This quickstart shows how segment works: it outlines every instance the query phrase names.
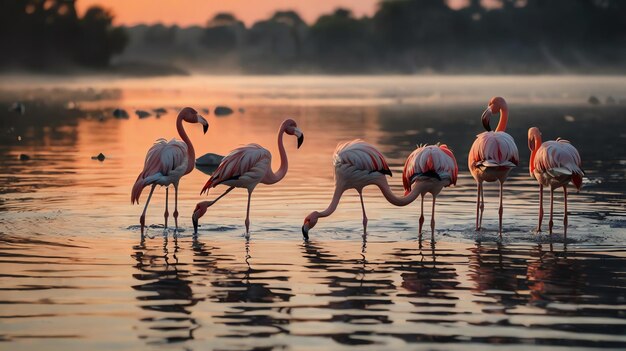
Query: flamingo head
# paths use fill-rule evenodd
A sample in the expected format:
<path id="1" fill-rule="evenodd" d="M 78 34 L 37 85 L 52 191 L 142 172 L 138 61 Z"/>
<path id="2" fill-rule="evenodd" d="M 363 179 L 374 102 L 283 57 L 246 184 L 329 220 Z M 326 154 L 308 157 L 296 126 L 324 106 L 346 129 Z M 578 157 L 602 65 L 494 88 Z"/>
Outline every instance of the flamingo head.
<path id="1" fill-rule="evenodd" d="M 319 216 L 319 212 L 315 211 L 309 214 L 305 219 L 302 228 L 302 233 L 305 240 L 308 240 L 309 236 L 308 235 L 309 230 L 314 227 L 317 223 Z"/>
<path id="2" fill-rule="evenodd" d="M 540 130 L 536 127 L 530 127 L 528 131 L 528 146 L 530 150 L 530 151 L 534 151 L 538 144 L 541 144 L 541 134 Z"/>
<path id="3" fill-rule="evenodd" d="M 202 124 L 203 128 L 203 133 L 204 131 L 205 135 L 209 127 L 209 125 L 206 119 L 197 113 L 197 111 L 190 107 L 186 107 L 181 110 L 179 114 L 179 118 L 181 118 L 185 121 L 189 123 L 198 123 Z"/>
<path id="4" fill-rule="evenodd" d="M 199 218 L 200 218 L 205 214 L 210 203 L 209 201 L 204 201 L 198 203 L 195 208 L 192 216 L 192 220 L 194 228 L 194 233 L 197 233 L 198 223 Z"/>
<path id="5" fill-rule="evenodd" d="M 507 107 L 506 101 L 501 97 L 493 97 L 489 102 L 487 109 L 483 113 L 481 117 L 482 122 L 484 127 L 488 132 L 492 130 L 489 123 L 490 121 L 490 117 L 494 114 L 496 114 Z"/>
<path id="6" fill-rule="evenodd" d="M 297 138 L 298 142 L 297 146 L 299 149 L 303 142 L 304 138 L 303 132 L 297 127 L 297 125 L 295 121 L 291 119 L 288 119 L 283 122 L 282 127 L 286 134 L 291 135 L 295 135 Z"/>

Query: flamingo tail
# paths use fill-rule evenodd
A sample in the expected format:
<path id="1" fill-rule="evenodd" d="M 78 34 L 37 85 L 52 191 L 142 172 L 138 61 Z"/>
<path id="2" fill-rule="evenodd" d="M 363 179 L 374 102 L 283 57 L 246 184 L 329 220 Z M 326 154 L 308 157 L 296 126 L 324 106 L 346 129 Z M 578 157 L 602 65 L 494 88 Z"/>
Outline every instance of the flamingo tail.
<path id="1" fill-rule="evenodd" d="M 206 190 L 207 193 L 208 195 L 208 190 L 209 190 L 212 184 L 212 180 L 210 179 L 209 179 L 202 189 L 200 194 L 202 195 Z"/>
<path id="2" fill-rule="evenodd" d="M 131 204 L 137 203 L 138 205 L 141 193 L 143 189 L 146 185 L 141 177 L 138 177 L 138 178 L 133 186 L 131 193 Z"/>

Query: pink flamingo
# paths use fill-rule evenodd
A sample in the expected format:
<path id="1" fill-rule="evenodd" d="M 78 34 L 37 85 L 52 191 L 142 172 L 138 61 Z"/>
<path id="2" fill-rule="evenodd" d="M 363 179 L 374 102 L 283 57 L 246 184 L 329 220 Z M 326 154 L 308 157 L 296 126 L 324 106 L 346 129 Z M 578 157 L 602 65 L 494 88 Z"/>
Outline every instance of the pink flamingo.
<path id="1" fill-rule="evenodd" d="M 543 218 L 543 186 L 550 186 L 550 208 L 549 231 L 552 235 L 553 223 L 553 210 L 554 188 L 563 187 L 564 195 L 564 237 L 566 237 L 568 221 L 567 206 L 567 184 L 571 181 L 579 191 L 582 185 L 582 176 L 585 174 L 581 167 L 581 158 L 576 148 L 571 145 L 569 141 L 559 138 L 555 141 L 547 141 L 542 143 L 541 131 L 536 127 L 531 127 L 528 132 L 528 145 L 531 152 L 529 167 L 530 175 L 538 181 L 539 185 L 540 200 L 538 225 L 535 231 L 540 232 Z"/>
<path id="2" fill-rule="evenodd" d="M 512 168 L 518 165 L 519 161 L 518 151 L 515 143 L 512 137 L 505 132 L 508 120 L 508 107 L 505 101 L 502 97 L 495 97 L 490 100 L 487 108 L 482 115 L 481 119 L 484 127 L 487 131 L 478 135 L 471 148 L 468 158 L 468 165 L 471 173 L 477 183 L 476 231 L 481 229 L 484 207 L 483 182 L 489 182 L 500 181 L 499 225 L 499 236 L 502 237 L 503 193 L 503 185 L 507 178 Z M 489 124 L 490 116 L 499 112 L 500 112 L 500 119 L 495 131 L 491 131 L 491 128 Z"/>
<path id="3" fill-rule="evenodd" d="M 420 146 L 410 154 L 405 163 L 403 174 L 403 183 L 405 191 L 405 196 L 410 195 L 412 184 L 420 184 L 422 189 L 420 193 L 421 197 L 421 209 L 419 221 L 419 233 L 421 237 L 424 220 L 424 197 L 426 193 L 432 194 L 431 236 L 434 240 L 435 220 L 435 206 L 436 198 L 443 188 L 452 185 L 456 185 L 458 173 L 458 166 L 455 158 L 451 150 L 445 145 L 436 144 L 438 145 L 424 145 Z"/>
<path id="4" fill-rule="evenodd" d="M 335 170 L 335 187 L 332 201 L 325 210 L 320 212 L 316 211 L 312 212 L 305 218 L 302 228 L 303 237 L 308 240 L 308 231 L 317 224 L 319 218 L 330 216 L 336 209 L 343 193 L 350 189 L 354 189 L 359 193 L 363 215 L 363 227 L 365 236 L 368 222 L 363 201 L 362 189 L 370 184 L 378 186 L 386 200 L 397 206 L 405 206 L 414 201 L 423 191 L 424 184 L 417 183 L 409 194 L 403 197 L 397 197 L 391 190 L 387 181 L 386 175 L 392 175 L 384 156 L 373 146 L 359 139 L 351 141 L 339 144 L 336 149 L 333 157 Z"/>
<path id="5" fill-rule="evenodd" d="M 145 216 L 147 208 L 156 185 L 166 186 L 166 196 L 164 217 L 165 219 L 165 226 L 167 229 L 168 215 L 168 193 L 169 185 L 174 185 L 175 193 L 175 209 L 173 215 L 175 222 L 176 228 L 178 228 L 177 220 L 178 216 L 177 206 L 178 194 L 178 186 L 180 179 L 194 169 L 195 157 L 195 152 L 192 144 L 183 127 L 183 121 L 190 123 L 198 123 L 202 124 L 204 133 L 208 131 L 208 122 L 193 109 L 189 107 L 186 107 L 180 111 L 176 123 L 177 130 L 182 140 L 173 139 L 168 142 L 162 138 L 157 140 L 147 153 L 144 164 L 144 168 L 137 178 L 131 193 L 131 203 L 139 202 L 139 198 L 144 187 L 151 185 L 151 189 L 140 219 L 142 234 L 145 226 Z"/>
<path id="6" fill-rule="evenodd" d="M 278 134 L 278 144 L 281 160 L 280 168 L 275 174 L 271 168 L 271 152 L 257 144 L 249 144 L 238 148 L 230 152 L 221 162 L 216 170 L 201 190 L 201 194 L 220 184 L 230 186 L 227 190 L 213 201 L 204 201 L 197 204 L 192 216 L 194 230 L 197 234 L 198 221 L 206 212 L 209 207 L 235 188 L 244 188 L 248 190 L 247 212 L 245 222 L 247 236 L 249 232 L 249 216 L 251 195 L 256 186 L 260 183 L 271 185 L 277 183 L 285 177 L 288 169 L 288 161 L 283 142 L 283 133 L 296 136 L 298 141 L 297 147 L 300 148 L 305 137 L 293 119 L 287 119 L 281 124 Z"/>

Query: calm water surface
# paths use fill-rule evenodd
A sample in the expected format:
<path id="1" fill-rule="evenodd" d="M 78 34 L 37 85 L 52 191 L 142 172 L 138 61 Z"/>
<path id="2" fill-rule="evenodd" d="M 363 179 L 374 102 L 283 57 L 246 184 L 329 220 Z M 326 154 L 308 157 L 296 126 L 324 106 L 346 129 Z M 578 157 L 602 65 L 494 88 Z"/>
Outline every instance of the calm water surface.
<path id="1" fill-rule="evenodd" d="M 626 82 L 623 78 L 581 77 L 460 77 L 430 78 L 299 77 L 267 78 L 190 77 L 173 79 L 48 81 L 39 85 L 28 79 L 7 78 L 0 86 L 0 164 L 0 349 L 218 349 L 223 350 L 320 349 L 489 349 L 626 348 L 626 204 L 624 200 L 626 163 Z M 181 231 L 163 230 L 164 190 L 155 191 L 147 219 L 151 226 L 142 238 L 137 226 L 142 207 L 130 205 L 130 190 L 149 147 L 158 137 L 175 138 L 175 109 L 189 105 L 201 110 L 225 103 L 236 110 L 230 117 L 208 116 L 210 131 L 204 136 L 199 125 L 186 126 L 199 156 L 207 151 L 222 154 L 243 143 L 256 142 L 276 153 L 276 131 L 283 118 L 293 117 L 306 135 L 304 146 L 297 151 L 295 138 L 285 138 L 289 162 L 288 176 L 276 186 L 259 186 L 253 195 L 250 240 L 243 238 L 246 192 L 234 191 L 203 216 L 199 235 L 192 236 L 190 216 L 208 176 L 197 170 L 183 178 L 180 195 Z M 301 240 L 300 225 L 309 211 L 325 209 L 333 193 L 332 152 L 338 142 L 360 137 L 377 146 L 387 157 L 395 176 L 389 179 L 395 193 L 402 193 L 401 171 L 404 160 L 417 144 L 444 142 L 454 150 L 461 170 L 458 185 L 447 189 L 438 197 L 436 242 L 417 238 L 418 203 L 399 209 L 387 204 L 374 187 L 364 192 L 369 221 L 367 237 L 363 238 L 358 194 L 347 192 L 336 213 L 312 230 L 310 243 Z M 522 161 L 506 185 L 504 241 L 497 242 L 497 185 L 487 185 L 484 233 L 473 232 L 475 187 L 466 165 L 467 153 L 476 134 L 481 131 L 480 116 L 490 96 L 498 94 L 508 97 L 511 113 L 508 132 L 516 139 Z M 527 127 L 540 126 L 545 139 L 568 138 L 580 151 L 586 173 L 584 189 L 570 195 L 568 240 L 562 238 L 562 196 L 556 196 L 556 235 L 533 235 L 538 202 L 537 184 L 528 175 Z M 113 108 L 139 109 L 168 108 L 168 113 L 158 118 L 118 120 L 110 116 Z M 13 100 L 24 100 L 28 110 L 22 117 L 5 111 Z M 589 95 L 597 95 L 603 103 L 597 107 L 586 103 Z M 104 163 L 90 159 L 102 151 L 107 157 Z M 616 103 L 604 103 L 610 95 Z"/>

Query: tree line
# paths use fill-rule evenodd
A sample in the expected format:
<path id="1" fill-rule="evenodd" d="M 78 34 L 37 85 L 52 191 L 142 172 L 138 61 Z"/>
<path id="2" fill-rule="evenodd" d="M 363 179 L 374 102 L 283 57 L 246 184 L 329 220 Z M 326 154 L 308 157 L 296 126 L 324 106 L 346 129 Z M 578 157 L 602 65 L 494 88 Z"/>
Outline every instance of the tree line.
<path id="1" fill-rule="evenodd" d="M 7 20 L 17 25 L 11 31 L 23 39 L 9 46 L 20 54 L 12 58 L 2 55 L 0 65 L 14 59 L 35 66 L 49 64 L 59 57 L 87 66 L 107 66 L 115 54 L 117 61 L 144 61 L 218 73 L 413 73 L 428 72 L 451 73 L 596 73 L 624 71 L 623 61 L 626 55 L 626 0 L 500 0 L 500 7 L 484 8 L 479 0 L 468 0 L 466 6 L 460 9 L 451 9 L 445 0 L 382 0 L 373 16 L 357 18 L 350 10 L 340 8 L 307 25 L 295 11 L 279 11 L 247 28 L 234 14 L 220 13 L 211 18 L 204 27 L 167 27 L 162 25 L 115 28 L 111 26 L 112 15 L 101 8 L 90 9 L 83 18 L 77 18 L 72 1 L 3 0 L 13 5 L 15 14 L 9 16 L 4 10 L 0 18 L 4 27 Z M 6 32 L 3 28 L 0 40 L 7 45 Z M 55 4 L 46 9 L 43 3 Z"/>

